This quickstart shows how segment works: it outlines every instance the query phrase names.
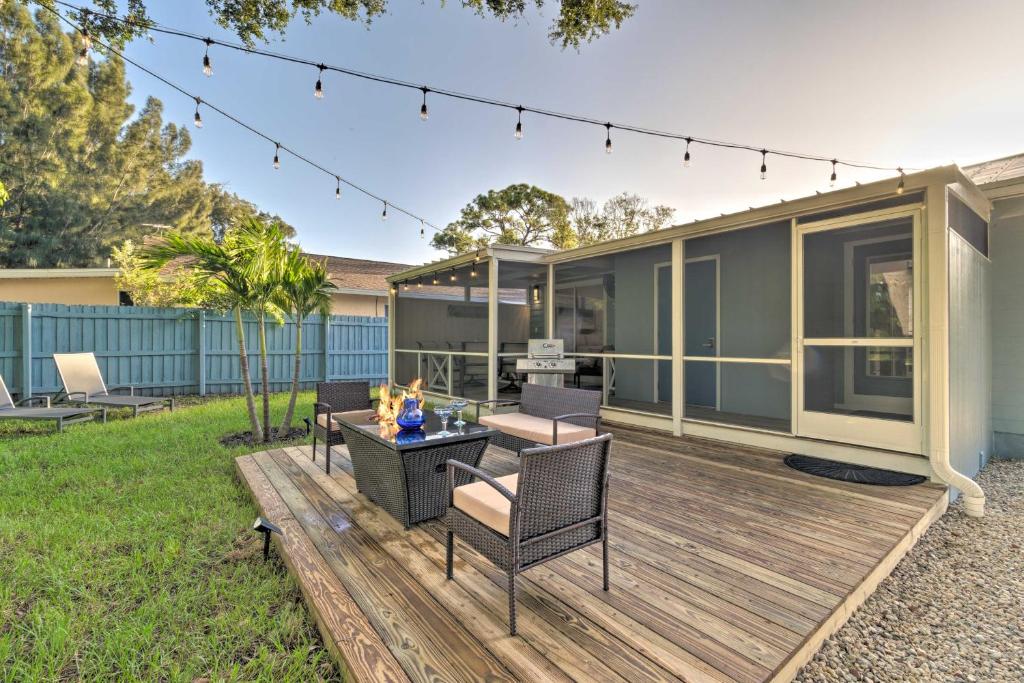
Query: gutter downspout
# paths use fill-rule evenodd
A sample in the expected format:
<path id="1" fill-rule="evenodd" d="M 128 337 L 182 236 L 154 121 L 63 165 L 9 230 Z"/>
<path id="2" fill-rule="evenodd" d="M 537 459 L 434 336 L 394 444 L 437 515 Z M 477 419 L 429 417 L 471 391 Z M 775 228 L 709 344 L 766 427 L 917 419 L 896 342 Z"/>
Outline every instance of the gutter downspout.
<path id="1" fill-rule="evenodd" d="M 949 461 L 949 447 L 932 449 L 929 459 L 934 472 L 939 477 L 946 483 L 959 489 L 964 498 L 964 512 L 971 517 L 983 517 L 986 498 L 982 488 L 973 480 L 952 468 Z"/>

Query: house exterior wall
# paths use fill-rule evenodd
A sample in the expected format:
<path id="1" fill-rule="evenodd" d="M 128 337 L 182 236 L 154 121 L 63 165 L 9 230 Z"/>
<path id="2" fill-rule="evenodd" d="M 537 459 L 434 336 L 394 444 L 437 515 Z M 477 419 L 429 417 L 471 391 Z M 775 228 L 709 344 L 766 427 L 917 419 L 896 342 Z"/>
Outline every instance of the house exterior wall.
<path id="1" fill-rule="evenodd" d="M 1006 458 L 1024 458 L 1024 306 L 1020 300 L 1024 288 L 1024 197 L 995 201 L 992 217 L 991 230 L 993 342 L 992 377 L 992 405 L 995 455 Z"/>
<path id="2" fill-rule="evenodd" d="M 118 289 L 115 284 L 114 277 L 109 277 L 0 278 L 0 301 L 30 303 L 49 303 L 73 305 L 119 305 Z"/>
<path id="3" fill-rule="evenodd" d="M 349 315 L 383 317 L 387 315 L 388 296 L 365 295 L 348 293 L 337 293 L 331 295 L 332 302 L 331 307 L 331 313 L 335 315 Z"/>
<path id="4" fill-rule="evenodd" d="M 990 262 L 956 232 L 951 231 L 949 251 L 950 327 L 949 351 L 950 415 L 950 462 L 954 469 L 973 478 L 992 454 L 992 384 L 991 283 Z"/>

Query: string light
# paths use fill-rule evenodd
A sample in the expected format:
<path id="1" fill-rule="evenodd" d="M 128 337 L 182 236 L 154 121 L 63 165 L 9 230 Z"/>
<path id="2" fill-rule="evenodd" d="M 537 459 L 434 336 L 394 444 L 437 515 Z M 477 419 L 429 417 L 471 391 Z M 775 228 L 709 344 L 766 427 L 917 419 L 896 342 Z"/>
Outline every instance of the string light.
<path id="1" fill-rule="evenodd" d="M 339 176 L 336 176 L 336 180 L 337 182 L 335 196 L 336 200 L 341 200 L 341 180 Z"/>
<path id="2" fill-rule="evenodd" d="M 403 214 L 440 233 L 441 228 L 410 211 L 378 195 L 366 188 L 341 176 L 309 157 L 296 150 L 276 141 L 273 137 L 249 124 L 228 111 L 200 98 L 174 82 L 126 55 L 115 47 L 102 41 L 89 38 L 105 51 L 195 102 L 194 123 L 198 129 L 204 127 L 200 111 L 200 104 L 208 108 L 259 138 L 274 144 L 277 150 L 284 149 L 301 162 L 329 176 L 372 199 L 383 202 Z M 80 35 L 84 28 L 48 4 L 40 4 L 41 9 L 48 12 Z M 147 28 L 157 32 L 185 37 L 202 42 L 203 38 L 196 36 L 173 31 L 151 24 Z M 90 10 L 58 0 L 53 3 L 61 5 L 86 15 Z M 133 22 L 110 15 L 94 13 L 112 21 L 117 21 L 134 28 Z M 211 39 L 211 44 L 224 46 L 240 50 L 239 46 L 224 43 Z"/>
<path id="3" fill-rule="evenodd" d="M 384 201 L 383 204 L 383 208 L 382 215 L 381 217 L 383 221 L 386 221 L 388 217 L 387 211 L 388 205 L 386 201 Z"/>
<path id="4" fill-rule="evenodd" d="M 417 281 L 417 287 L 418 289 L 423 287 L 422 278 L 421 276 Z"/>
<path id="5" fill-rule="evenodd" d="M 760 169 L 760 180 L 766 180 L 767 176 L 767 171 L 766 160 L 767 150 L 763 149 L 761 150 L 762 158 L 762 163 Z"/>
<path id="6" fill-rule="evenodd" d="M 280 145 L 279 143 L 275 143 L 275 152 L 273 160 L 273 169 L 280 169 L 280 161 L 279 157 Z"/>
<path id="7" fill-rule="evenodd" d="M 152 31 L 192 40 L 202 41 L 209 40 L 214 44 L 247 53 L 298 64 L 304 64 L 379 83 L 398 87 L 422 90 L 424 97 L 420 117 L 427 119 L 426 93 L 431 92 L 442 96 L 485 105 L 515 110 L 521 115 L 523 111 L 584 125 L 604 125 L 610 130 L 611 124 L 590 116 L 519 105 L 489 97 L 440 88 L 434 88 L 382 75 L 336 66 L 322 65 L 312 60 L 228 42 L 216 41 L 179 29 L 151 24 L 145 28 Z M 771 149 L 749 144 L 699 137 L 632 124 L 615 124 L 616 128 L 637 134 L 668 139 L 685 140 L 688 147 L 693 143 L 722 148 L 746 150 L 753 152 L 767 151 L 778 156 L 810 161 L 832 162 L 832 157 L 806 154 L 778 149 Z M 891 172 L 899 169 L 887 166 L 865 162 L 835 159 L 836 164 L 854 168 Z M 136 25 L 132 19 L 94 12 L 108 20 L 121 23 L 134 29 Z M 53 0 L 53 4 L 60 5 L 84 14 L 90 10 L 62 0 Z M 606 150 L 611 152 L 610 135 L 606 139 Z M 49 6 L 41 5 L 48 10 L 64 18 Z"/>
<path id="8" fill-rule="evenodd" d="M 206 45 L 206 49 L 204 54 L 202 71 L 204 75 L 208 77 L 212 76 L 213 72 L 211 61 L 209 55 L 209 48 L 213 41 L 209 37 L 204 40 Z"/>
<path id="9" fill-rule="evenodd" d="M 392 285 L 390 289 L 390 293 L 395 296 L 398 292 L 397 286 L 393 285 Z"/>
<path id="10" fill-rule="evenodd" d="M 425 239 L 425 227 L 422 220 L 421 219 L 420 237 L 421 239 Z"/>
<path id="11" fill-rule="evenodd" d="M 471 269 L 470 273 L 470 277 L 474 277 L 473 278 L 477 277 L 477 272 L 475 268 L 475 267 Z"/>
<path id="12" fill-rule="evenodd" d="M 517 109 L 518 114 L 518 118 L 514 133 L 515 139 L 519 140 L 523 139 L 522 119 L 523 106 L 518 106 Z"/>
<path id="13" fill-rule="evenodd" d="M 432 275 L 432 284 L 434 285 L 438 285 L 439 283 L 436 272 Z"/>
<path id="14" fill-rule="evenodd" d="M 837 179 L 837 174 L 836 169 L 837 161 L 838 160 L 834 159 L 831 161 L 832 165 L 832 170 L 830 178 L 830 187 L 834 187 L 836 183 Z"/>
<path id="15" fill-rule="evenodd" d="M 408 283 L 409 282 L 405 282 L 404 284 L 403 282 L 403 288 L 402 286 L 403 291 L 408 291 L 409 288 Z"/>
<path id="16" fill-rule="evenodd" d="M 92 46 L 92 40 L 89 32 L 87 16 L 83 20 L 83 26 L 80 33 L 81 37 L 81 47 L 76 59 L 76 64 L 79 66 L 87 66 L 89 59 L 89 51 Z"/>
<path id="17" fill-rule="evenodd" d="M 905 176 L 903 168 L 898 168 L 899 176 L 899 180 L 896 191 L 897 195 L 902 195 L 905 190 Z"/>
<path id="18" fill-rule="evenodd" d="M 455 282 L 457 278 L 456 273 L 454 267 L 451 272 L 450 279 L 451 282 Z"/>
<path id="19" fill-rule="evenodd" d="M 689 169 L 691 162 L 690 144 L 692 143 L 692 138 L 688 137 L 686 139 L 686 146 L 683 161 L 683 166 Z"/>
<path id="20" fill-rule="evenodd" d="M 322 85 L 322 81 L 323 73 L 326 68 L 325 64 L 321 64 L 317 66 L 319 70 L 318 78 L 315 85 L 314 92 L 314 97 L 317 99 L 322 99 L 324 95 Z"/>
<path id="21" fill-rule="evenodd" d="M 605 151 L 607 154 L 611 154 L 613 149 L 612 142 L 610 136 L 610 131 L 612 127 L 612 123 L 605 123 L 606 132 Z"/>

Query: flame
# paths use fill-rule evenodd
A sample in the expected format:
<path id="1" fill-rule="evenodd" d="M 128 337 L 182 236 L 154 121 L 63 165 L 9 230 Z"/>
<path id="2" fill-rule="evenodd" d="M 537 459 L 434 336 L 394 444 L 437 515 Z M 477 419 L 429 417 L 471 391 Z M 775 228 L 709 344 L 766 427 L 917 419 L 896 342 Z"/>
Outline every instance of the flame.
<path id="1" fill-rule="evenodd" d="M 424 402 L 422 390 L 423 383 L 421 378 L 417 378 L 410 382 L 408 389 L 404 389 L 398 394 L 393 393 L 390 387 L 385 384 L 379 386 L 379 401 L 376 413 L 376 419 L 382 427 L 382 437 L 384 427 L 395 428 L 398 415 L 406 399 L 414 398 L 418 401 L 418 405 L 422 409 Z"/>

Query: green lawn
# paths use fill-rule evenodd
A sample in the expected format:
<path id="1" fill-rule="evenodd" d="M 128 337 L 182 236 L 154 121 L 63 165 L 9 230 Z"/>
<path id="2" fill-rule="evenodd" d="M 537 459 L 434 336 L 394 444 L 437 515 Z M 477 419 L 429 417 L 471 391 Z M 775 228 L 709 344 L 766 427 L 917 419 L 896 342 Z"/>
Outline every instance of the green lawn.
<path id="1" fill-rule="evenodd" d="M 250 531 L 256 510 L 235 475 L 233 458 L 253 448 L 226 449 L 217 442 L 220 435 L 248 428 L 242 399 L 229 398 L 184 407 L 174 412 L 68 427 L 64 434 L 25 435 L 22 427 L 3 426 L 0 435 L 0 680 L 340 680 L 340 675 L 322 644 L 296 585 L 274 553 L 269 563 L 262 562 L 262 542 Z M 304 393 L 299 399 L 299 416 L 308 414 L 313 396 Z M 287 396 L 274 396 L 274 415 L 281 416 Z"/>

